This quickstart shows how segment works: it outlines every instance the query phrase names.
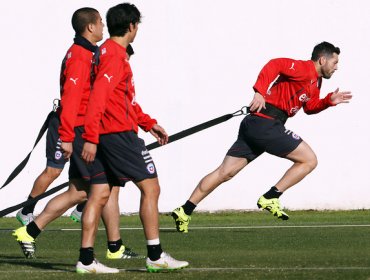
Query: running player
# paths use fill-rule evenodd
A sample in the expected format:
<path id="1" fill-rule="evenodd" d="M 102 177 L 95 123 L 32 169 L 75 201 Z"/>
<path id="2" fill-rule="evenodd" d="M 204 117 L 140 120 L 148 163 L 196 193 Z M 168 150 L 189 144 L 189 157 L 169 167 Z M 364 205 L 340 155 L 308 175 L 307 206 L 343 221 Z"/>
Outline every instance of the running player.
<path id="1" fill-rule="evenodd" d="M 317 166 L 316 156 L 311 147 L 296 134 L 284 126 L 287 119 L 294 116 L 302 106 L 306 114 L 314 114 L 333 106 L 343 103 L 348 103 L 352 96 L 348 91 L 341 92 L 337 89 L 320 100 L 320 90 L 323 78 L 328 80 L 338 68 L 340 49 L 327 42 L 322 42 L 314 47 L 311 60 L 306 61 L 283 58 L 272 59 L 262 69 L 254 86 L 255 95 L 250 105 L 251 114 L 245 117 L 241 123 L 237 140 L 228 151 L 222 163 L 217 169 L 206 176 L 201 180 L 185 204 L 175 209 L 172 213 L 178 231 L 186 233 L 192 212 L 201 201 L 222 183 L 231 179 L 249 163 L 265 152 L 290 160 L 293 164 L 276 184 L 272 188 L 259 198 L 257 204 L 259 208 L 266 209 L 278 218 L 285 220 L 289 218 L 280 205 L 279 198 L 286 190 L 299 182 Z"/>

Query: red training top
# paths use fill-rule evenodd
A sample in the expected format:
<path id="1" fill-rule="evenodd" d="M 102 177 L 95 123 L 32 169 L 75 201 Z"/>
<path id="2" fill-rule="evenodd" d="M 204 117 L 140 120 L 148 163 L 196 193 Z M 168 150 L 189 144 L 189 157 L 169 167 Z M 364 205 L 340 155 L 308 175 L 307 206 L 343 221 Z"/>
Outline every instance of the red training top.
<path id="1" fill-rule="evenodd" d="M 99 143 L 99 134 L 107 134 L 128 131 L 133 131 L 138 132 L 138 125 L 144 130 L 148 131 L 158 122 L 148 115 L 144 113 L 135 98 L 135 91 L 132 71 L 127 58 L 126 49 L 111 39 L 107 39 L 100 48 L 100 62 L 97 75 L 88 105 L 85 121 L 85 132 L 82 137 L 87 141 L 97 144 Z"/>
<path id="2" fill-rule="evenodd" d="M 60 138 L 63 142 L 73 142 L 75 136 L 74 127 L 80 126 L 84 124 L 84 118 L 86 113 L 87 105 L 90 93 L 90 74 L 92 59 L 92 52 L 74 43 L 69 49 L 63 62 L 61 73 L 61 99 L 60 122 L 59 132 Z"/>
<path id="3" fill-rule="evenodd" d="M 288 59 L 290 58 L 278 58 L 271 60 L 264 66 L 259 74 L 253 89 L 264 97 L 266 102 L 286 112 L 289 117 L 294 116 L 302 106 L 306 114 L 311 114 L 318 113 L 330 106 L 334 106 L 330 99 L 332 93 L 329 93 L 324 99 L 320 99 L 320 91 L 322 80 L 318 75 L 312 60 L 307 61 Z M 254 114 L 264 117 L 266 116 L 258 112 Z M 271 82 L 273 83 L 270 89 Z"/>

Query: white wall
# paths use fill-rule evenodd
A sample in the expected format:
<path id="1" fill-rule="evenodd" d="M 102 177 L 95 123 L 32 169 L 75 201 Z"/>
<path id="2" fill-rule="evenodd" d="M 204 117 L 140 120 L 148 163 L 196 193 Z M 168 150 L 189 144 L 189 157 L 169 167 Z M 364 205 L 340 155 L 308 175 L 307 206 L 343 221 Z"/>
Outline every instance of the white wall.
<path id="1" fill-rule="evenodd" d="M 282 198 L 283 205 L 291 209 L 347 209 L 370 208 L 369 173 L 370 144 L 368 106 L 370 31 L 370 5 L 367 1 L 327 0 L 278 1 L 270 0 L 253 1 L 233 0 L 229 1 L 213 0 L 143 0 L 134 2 L 144 15 L 136 41 L 133 45 L 136 53 L 131 62 L 135 77 L 138 100 L 146 112 L 152 115 L 171 134 L 205 121 L 237 110 L 250 102 L 253 95 L 252 86 L 262 66 L 270 59 L 276 57 L 289 57 L 299 59 L 309 59 L 313 46 L 325 39 L 341 48 L 339 69 L 330 80 L 325 80 L 322 89 L 323 95 L 337 88 L 353 91 L 353 103 L 332 108 L 318 115 L 308 116 L 301 112 L 287 123 L 287 128 L 294 130 L 316 150 L 319 161 L 317 169 L 299 184 L 286 192 Z M 96 7 L 104 17 L 108 8 L 120 2 L 114 1 L 59 1 L 35 0 L 31 1 L 5 1 L 0 4 L 2 35 L 0 47 L 1 59 L 0 91 L 2 98 L 0 105 L 1 134 L 0 141 L 0 183 L 4 182 L 10 173 L 29 151 L 40 127 L 52 106 L 52 100 L 58 97 L 58 82 L 60 63 L 74 36 L 70 23 L 71 13 L 83 6 Z M 200 179 L 219 165 L 229 147 L 236 139 L 239 123 L 242 118 L 238 117 L 220 125 L 151 152 L 157 167 L 161 184 L 160 211 L 169 211 L 186 200 Z M 198 210 L 243 209 L 256 209 L 257 198 L 277 181 L 289 166 L 290 162 L 265 154 L 231 180 L 223 185 L 199 205 Z M 35 150 L 27 167 L 10 185 L 0 191 L 0 210 L 26 200 L 36 176 L 45 168 L 45 144 L 44 139 Z M 138 212 L 139 192 L 131 182 L 121 193 L 121 212 Z M 139 133 L 148 144 L 155 141 L 149 134 Z M 66 169 L 54 186 L 67 180 L 68 173 Z M 48 200 L 44 199 L 36 206 L 36 212 L 40 212 Z"/>

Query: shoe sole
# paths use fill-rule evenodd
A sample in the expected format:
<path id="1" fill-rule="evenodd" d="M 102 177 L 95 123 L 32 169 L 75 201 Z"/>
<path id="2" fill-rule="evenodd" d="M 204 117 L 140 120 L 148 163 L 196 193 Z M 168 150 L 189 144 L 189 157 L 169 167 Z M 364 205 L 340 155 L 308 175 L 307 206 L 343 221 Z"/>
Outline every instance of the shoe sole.
<path id="1" fill-rule="evenodd" d="M 185 268 L 188 266 L 184 266 L 179 268 L 159 268 L 149 267 L 147 266 L 146 268 L 148 272 L 153 273 L 158 273 L 162 271 L 164 272 L 168 272 L 180 270 Z"/>
<path id="2" fill-rule="evenodd" d="M 73 216 L 70 216 L 70 219 L 74 222 L 79 223 L 80 221 L 81 220 Z"/>

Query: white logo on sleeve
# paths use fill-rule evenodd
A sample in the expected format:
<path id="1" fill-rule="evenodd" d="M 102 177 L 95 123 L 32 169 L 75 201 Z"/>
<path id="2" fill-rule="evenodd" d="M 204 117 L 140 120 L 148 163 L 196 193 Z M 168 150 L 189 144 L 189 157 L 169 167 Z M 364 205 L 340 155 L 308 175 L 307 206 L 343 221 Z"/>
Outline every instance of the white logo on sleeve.
<path id="1" fill-rule="evenodd" d="M 72 79 L 74 78 L 70 78 L 71 81 L 76 85 L 78 78 Z"/>
<path id="2" fill-rule="evenodd" d="M 294 64 L 296 63 L 292 62 L 292 64 L 290 68 L 288 69 L 291 70 L 296 70 L 294 68 Z"/>
<path id="3" fill-rule="evenodd" d="M 104 74 L 104 78 L 105 76 L 110 84 L 110 81 L 113 76 L 108 76 L 108 74 Z"/>

